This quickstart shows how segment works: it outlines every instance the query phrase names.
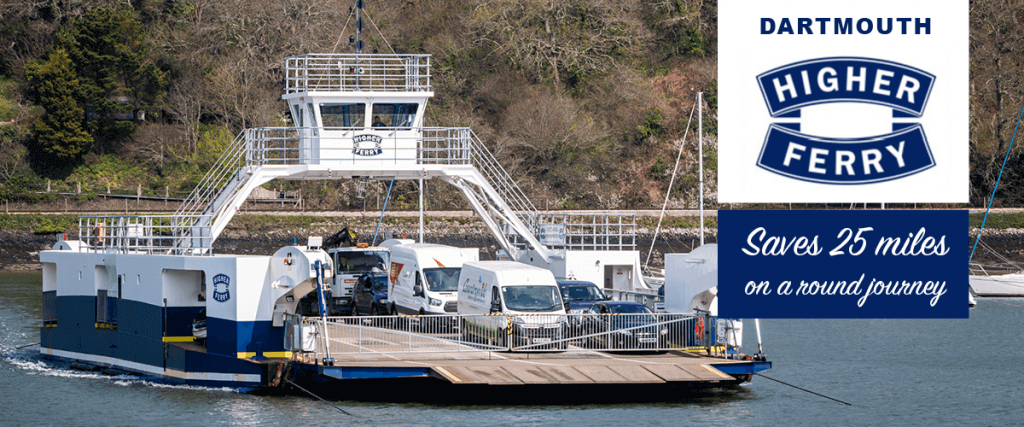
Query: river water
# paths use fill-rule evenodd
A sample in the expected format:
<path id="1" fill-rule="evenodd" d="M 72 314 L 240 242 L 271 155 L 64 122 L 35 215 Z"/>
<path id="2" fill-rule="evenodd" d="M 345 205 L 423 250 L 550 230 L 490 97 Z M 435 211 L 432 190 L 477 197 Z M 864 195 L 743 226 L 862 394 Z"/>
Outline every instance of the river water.
<path id="1" fill-rule="evenodd" d="M 1020 353 L 1024 346 L 1024 299 L 981 299 L 968 320 L 762 320 L 765 351 L 775 366 L 766 375 L 853 404 L 849 407 L 757 376 L 736 393 L 690 398 L 660 398 L 678 403 L 572 406 L 478 406 L 363 403 L 345 401 L 333 402 L 355 416 L 344 415 L 329 405 L 307 397 L 251 395 L 228 389 L 168 386 L 140 381 L 129 376 L 114 377 L 62 368 L 38 357 L 38 346 L 17 350 L 17 346 L 39 342 L 41 274 L 37 273 L 0 274 L 0 425 L 210 425 L 347 425 L 562 425 L 704 425 L 727 426 L 764 425 L 810 426 L 831 425 L 1018 425 L 1024 423 L 1024 362 Z M 752 320 L 745 323 L 747 353 L 757 347 Z"/>

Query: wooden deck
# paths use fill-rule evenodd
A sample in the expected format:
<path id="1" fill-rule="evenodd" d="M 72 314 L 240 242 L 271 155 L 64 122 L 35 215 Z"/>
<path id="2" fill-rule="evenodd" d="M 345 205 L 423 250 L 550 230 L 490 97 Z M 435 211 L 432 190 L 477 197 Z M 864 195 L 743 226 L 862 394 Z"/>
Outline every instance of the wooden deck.
<path id="1" fill-rule="evenodd" d="M 386 372 L 407 372 L 409 376 L 429 376 L 446 380 L 453 384 L 517 385 L 528 384 L 645 384 L 699 382 L 735 382 L 737 378 L 722 371 L 723 365 L 746 365 L 752 369 L 750 361 L 730 360 L 674 351 L 659 353 L 606 352 L 576 349 L 570 346 L 568 351 L 554 352 L 528 352 L 484 351 L 470 345 L 456 342 L 456 334 L 419 334 L 375 328 L 353 326 L 334 330 L 330 340 L 330 352 L 334 362 L 333 367 L 324 367 L 322 374 L 342 379 L 349 378 L 344 373 L 355 369 L 380 371 L 382 377 L 394 377 Z M 322 352 L 315 357 L 310 353 L 303 361 L 307 364 L 315 364 L 326 355 Z"/>

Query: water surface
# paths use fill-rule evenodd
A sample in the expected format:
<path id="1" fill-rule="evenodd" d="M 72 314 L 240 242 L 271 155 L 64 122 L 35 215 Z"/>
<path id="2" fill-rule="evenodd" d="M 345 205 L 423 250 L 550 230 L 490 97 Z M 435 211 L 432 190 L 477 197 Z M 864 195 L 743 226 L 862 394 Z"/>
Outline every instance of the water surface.
<path id="1" fill-rule="evenodd" d="M 322 402 L 307 397 L 250 395 L 233 390 L 159 385 L 124 376 L 115 377 L 71 370 L 39 358 L 37 346 L 16 350 L 17 346 L 39 342 L 41 275 L 37 273 L 0 274 L 0 421 L 0 425 L 208 425 L 347 425 L 529 425 L 704 425 L 727 426 L 764 425 L 810 426 L 833 425 L 1014 425 L 1024 423 L 1024 362 L 1019 354 L 1024 347 L 1024 299 L 981 299 L 968 320 L 762 320 L 764 350 L 774 365 L 768 376 L 854 404 L 847 406 L 757 377 L 736 393 L 695 399 L 683 396 L 667 398 L 678 403 L 572 406 L 457 406 L 363 403 L 345 401 L 333 402 L 356 416 L 351 417 Z M 753 321 L 747 321 L 744 339 L 748 354 L 756 349 Z"/>

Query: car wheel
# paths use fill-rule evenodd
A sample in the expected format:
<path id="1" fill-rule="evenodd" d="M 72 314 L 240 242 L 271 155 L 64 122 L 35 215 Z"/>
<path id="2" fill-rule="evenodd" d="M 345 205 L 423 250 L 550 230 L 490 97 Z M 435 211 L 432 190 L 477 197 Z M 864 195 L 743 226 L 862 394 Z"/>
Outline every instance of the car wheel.
<path id="1" fill-rule="evenodd" d="M 357 307 L 354 301 L 351 304 L 350 316 L 353 317 L 355 317 L 359 315 Z"/>
<path id="2" fill-rule="evenodd" d="M 371 308 L 371 315 L 374 316 L 379 316 L 380 314 L 377 306 L 375 305 L 374 304 Z"/>

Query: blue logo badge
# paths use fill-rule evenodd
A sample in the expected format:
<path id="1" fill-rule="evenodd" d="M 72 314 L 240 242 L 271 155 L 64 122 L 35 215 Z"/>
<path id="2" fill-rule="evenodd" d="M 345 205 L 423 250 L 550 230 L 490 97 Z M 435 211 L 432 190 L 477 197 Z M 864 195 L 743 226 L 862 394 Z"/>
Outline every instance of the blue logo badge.
<path id="1" fill-rule="evenodd" d="M 214 287 L 213 294 L 214 299 L 219 302 L 227 302 L 230 298 L 229 287 L 230 279 L 227 275 L 219 274 L 213 277 L 213 283 Z"/>
<path id="2" fill-rule="evenodd" d="M 357 135 L 353 137 L 353 154 L 363 156 L 373 156 L 381 154 L 382 150 L 381 146 L 382 142 L 382 137 L 375 135 Z"/>
<path id="3" fill-rule="evenodd" d="M 922 124 L 894 120 L 891 133 L 863 138 L 834 138 L 800 133 L 800 123 L 790 121 L 770 124 L 758 161 L 759 167 L 781 175 L 804 181 L 831 184 L 863 184 L 887 181 L 911 175 L 936 166 Z M 893 119 L 914 119 L 922 116 L 935 82 L 935 76 L 921 70 L 894 62 L 867 58 L 836 57 L 815 59 L 789 64 L 761 74 L 757 79 L 771 118 L 798 119 L 802 107 L 831 103 L 866 103 L 891 108 Z"/>

